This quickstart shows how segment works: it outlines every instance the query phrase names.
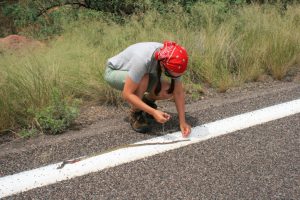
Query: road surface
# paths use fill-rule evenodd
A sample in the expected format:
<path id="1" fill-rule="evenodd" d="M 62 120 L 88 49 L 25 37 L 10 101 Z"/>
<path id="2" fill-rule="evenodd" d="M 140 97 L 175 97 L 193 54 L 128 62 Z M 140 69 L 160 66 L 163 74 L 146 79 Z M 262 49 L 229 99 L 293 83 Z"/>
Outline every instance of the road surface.
<path id="1" fill-rule="evenodd" d="M 300 113 L 286 117 L 190 145 L 93 173 L 63 181 L 3 198 L 6 199 L 300 199 Z M 144 135 L 133 132 L 124 121 L 123 117 L 108 118 L 79 131 L 71 131 L 59 137 L 47 136 L 1 146 L 0 161 L 0 171 L 2 177 L 14 174 L 85 155 L 91 155 L 120 146 L 156 137 L 177 131 L 175 108 L 168 108 L 161 106 L 173 115 L 172 120 L 166 124 L 164 133 L 161 126 L 157 125 L 151 134 Z M 300 84 L 280 84 L 271 88 L 263 88 L 252 91 L 238 91 L 230 95 L 187 104 L 187 118 L 194 127 L 200 125 L 238 115 L 300 98 Z"/>

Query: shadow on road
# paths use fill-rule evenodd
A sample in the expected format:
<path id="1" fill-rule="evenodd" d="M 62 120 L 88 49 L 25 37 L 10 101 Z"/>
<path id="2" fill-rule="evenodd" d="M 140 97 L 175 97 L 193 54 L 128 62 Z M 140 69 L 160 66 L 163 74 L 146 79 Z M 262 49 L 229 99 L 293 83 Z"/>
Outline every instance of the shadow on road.
<path id="1" fill-rule="evenodd" d="M 178 116 L 178 114 L 176 113 L 168 113 L 171 115 L 171 119 L 163 125 L 154 121 L 152 121 L 151 125 L 152 127 L 150 132 L 144 134 L 159 136 L 168 134 L 174 132 L 180 131 Z M 193 127 L 198 125 L 198 120 L 197 118 L 192 116 L 187 113 L 186 114 L 186 121 Z"/>

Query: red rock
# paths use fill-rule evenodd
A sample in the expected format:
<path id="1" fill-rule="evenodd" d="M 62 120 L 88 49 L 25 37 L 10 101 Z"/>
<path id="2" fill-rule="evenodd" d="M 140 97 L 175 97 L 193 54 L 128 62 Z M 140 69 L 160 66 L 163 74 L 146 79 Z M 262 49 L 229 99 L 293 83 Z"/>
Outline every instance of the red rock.
<path id="1" fill-rule="evenodd" d="M 4 50 L 16 50 L 29 49 L 36 48 L 44 46 L 44 45 L 42 42 L 35 40 L 30 39 L 20 35 L 10 35 L 4 38 L 0 38 L 0 49 Z"/>

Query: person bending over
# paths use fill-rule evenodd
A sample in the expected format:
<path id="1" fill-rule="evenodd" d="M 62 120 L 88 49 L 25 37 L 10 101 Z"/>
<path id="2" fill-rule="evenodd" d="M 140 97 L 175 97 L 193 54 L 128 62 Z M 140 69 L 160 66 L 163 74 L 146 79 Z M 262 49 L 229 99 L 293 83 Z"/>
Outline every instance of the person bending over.
<path id="1" fill-rule="evenodd" d="M 133 44 L 118 54 L 108 59 L 104 77 L 108 84 L 115 89 L 122 91 L 123 98 L 131 105 L 130 114 L 130 126 L 136 131 L 142 133 L 148 132 L 151 127 L 148 119 L 152 117 L 159 123 L 166 123 L 170 118 L 169 114 L 158 109 L 155 100 L 162 100 L 174 98 L 176 107 L 178 113 L 180 129 L 183 137 L 188 137 L 191 131 L 191 126 L 186 122 L 185 113 L 185 94 L 181 77 L 187 69 L 188 61 L 188 55 L 185 48 L 172 41 L 165 41 L 164 43 L 152 42 L 144 42 Z M 163 73 L 170 81 L 162 78 Z"/>

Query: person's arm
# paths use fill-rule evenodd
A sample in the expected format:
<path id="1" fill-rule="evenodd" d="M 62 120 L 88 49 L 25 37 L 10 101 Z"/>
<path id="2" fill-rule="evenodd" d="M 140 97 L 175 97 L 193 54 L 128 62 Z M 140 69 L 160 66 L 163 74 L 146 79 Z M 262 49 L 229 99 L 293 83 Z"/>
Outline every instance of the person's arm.
<path id="1" fill-rule="evenodd" d="M 124 88 L 122 94 L 123 98 L 135 107 L 146 112 L 151 115 L 155 118 L 157 122 L 162 123 L 164 123 L 170 119 L 170 115 L 161 111 L 155 109 L 149 106 L 142 101 L 135 93 L 135 92 L 138 88 L 139 84 L 134 82 L 129 76 L 125 79 L 125 83 Z"/>
<path id="2" fill-rule="evenodd" d="M 185 114 L 185 94 L 183 86 L 181 81 L 175 81 L 174 96 L 175 103 L 178 114 L 179 119 L 180 127 L 183 137 L 188 137 L 191 132 L 191 127 L 190 125 L 186 123 Z"/>

